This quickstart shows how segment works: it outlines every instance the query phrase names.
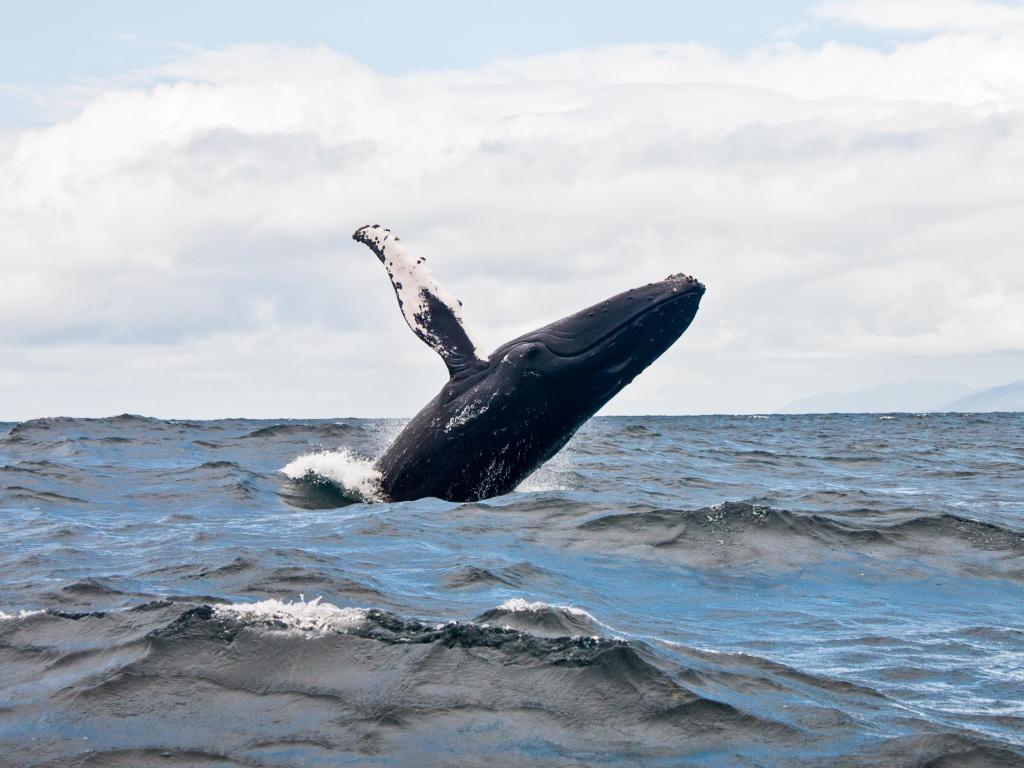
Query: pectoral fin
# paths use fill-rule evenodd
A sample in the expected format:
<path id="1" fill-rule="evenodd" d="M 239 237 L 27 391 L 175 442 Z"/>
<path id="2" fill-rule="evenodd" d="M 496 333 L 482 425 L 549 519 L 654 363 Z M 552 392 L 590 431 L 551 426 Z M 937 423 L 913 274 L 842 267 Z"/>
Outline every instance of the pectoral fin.
<path id="1" fill-rule="evenodd" d="M 393 285 L 403 317 L 415 334 L 442 357 L 451 376 L 486 365 L 486 358 L 463 321 L 461 303 L 441 287 L 427 267 L 424 259 L 411 256 L 408 251 L 390 231 L 378 225 L 368 225 L 357 229 L 352 238 L 368 246 L 384 265 Z"/>

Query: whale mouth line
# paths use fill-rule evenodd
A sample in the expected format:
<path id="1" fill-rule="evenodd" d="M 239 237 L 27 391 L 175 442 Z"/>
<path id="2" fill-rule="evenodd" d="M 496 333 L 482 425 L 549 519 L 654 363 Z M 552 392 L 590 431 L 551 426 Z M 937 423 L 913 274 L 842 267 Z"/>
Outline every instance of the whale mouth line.
<path id="1" fill-rule="evenodd" d="M 695 288 L 691 288 L 682 292 L 673 294 L 659 301 L 652 303 L 635 315 L 623 321 L 580 350 L 569 353 L 561 353 L 551 348 L 543 337 L 529 340 L 541 343 L 554 356 L 564 359 L 569 359 L 583 355 L 587 353 L 599 345 L 620 334 L 637 321 L 653 311 L 678 300 L 685 298 L 692 298 L 695 294 L 699 297 L 703 295 L 703 291 Z"/>

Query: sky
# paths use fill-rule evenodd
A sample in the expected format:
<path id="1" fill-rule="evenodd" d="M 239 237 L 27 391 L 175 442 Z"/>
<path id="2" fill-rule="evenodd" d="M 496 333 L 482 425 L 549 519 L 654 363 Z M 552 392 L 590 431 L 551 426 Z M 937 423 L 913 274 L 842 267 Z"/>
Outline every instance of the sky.
<path id="1" fill-rule="evenodd" d="M 349 235 L 360 225 L 379 222 L 395 231 L 412 253 L 427 257 L 439 282 L 463 301 L 466 319 L 488 348 L 628 288 L 680 271 L 696 275 L 708 288 L 701 310 L 683 339 L 607 406 L 605 413 L 737 413 L 777 411 L 808 395 L 882 387 L 979 389 L 1024 377 L 1024 4 L 960 0 L 815 0 L 811 2 L 567 2 L 177 3 L 172 7 L 130 2 L 10 4 L 0 41 L 0 420 L 135 413 L 173 418 L 411 416 L 447 379 L 443 363 L 405 327 L 381 264 Z"/>

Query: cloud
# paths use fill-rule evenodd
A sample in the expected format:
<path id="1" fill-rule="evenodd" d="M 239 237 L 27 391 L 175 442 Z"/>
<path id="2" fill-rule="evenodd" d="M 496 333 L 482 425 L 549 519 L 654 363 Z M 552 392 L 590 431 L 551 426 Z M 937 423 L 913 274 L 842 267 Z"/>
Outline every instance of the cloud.
<path id="1" fill-rule="evenodd" d="M 683 269 L 710 286 L 700 316 L 684 340 L 616 401 L 623 410 L 662 412 L 766 409 L 856 372 L 877 356 L 962 356 L 1019 348 L 1024 337 L 1024 274 L 1019 268 L 1024 191 L 1018 175 L 1024 156 L 1024 38 L 1011 31 L 947 35 L 903 44 L 889 53 L 835 43 L 811 49 L 781 43 L 734 58 L 701 45 L 618 46 L 496 61 L 478 69 L 384 76 L 331 49 L 253 45 L 213 51 L 190 50 L 137 84 L 113 83 L 68 120 L 22 134 L 0 169 L 0 345 L 11 367 L 0 388 L 9 404 L 33 387 L 32 413 L 160 409 L 163 415 L 223 415 L 214 403 L 244 403 L 253 415 L 321 414 L 410 413 L 443 382 L 443 365 L 404 328 L 380 264 L 348 237 L 357 226 L 377 220 L 394 228 L 463 302 L 468 319 L 491 345 L 628 287 Z M 98 393 L 117 390 L 125 402 L 115 407 Z M 219 384 L 217 399 L 209 396 L 211 375 Z M 303 374 L 260 375 L 262 369 Z"/>
<path id="2" fill-rule="evenodd" d="M 820 16 L 869 28 L 916 32 L 955 31 L 989 31 L 1024 26 L 1024 7 L 981 0 L 933 0 L 923 3 L 918 0 L 831 0 L 815 5 L 813 11 Z"/>

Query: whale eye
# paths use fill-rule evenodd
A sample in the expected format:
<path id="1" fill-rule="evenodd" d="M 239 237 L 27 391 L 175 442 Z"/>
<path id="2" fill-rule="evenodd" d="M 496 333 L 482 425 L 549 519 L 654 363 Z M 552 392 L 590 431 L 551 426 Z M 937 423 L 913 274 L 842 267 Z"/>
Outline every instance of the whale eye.
<path id="1" fill-rule="evenodd" d="M 517 357 L 519 364 L 529 368 L 543 360 L 545 350 L 542 344 L 534 343 L 530 343 L 519 349 Z"/>
<path id="2" fill-rule="evenodd" d="M 523 351 L 521 359 L 523 363 L 529 365 L 537 362 L 541 356 L 542 351 L 540 347 L 535 345 L 531 345 Z"/>

